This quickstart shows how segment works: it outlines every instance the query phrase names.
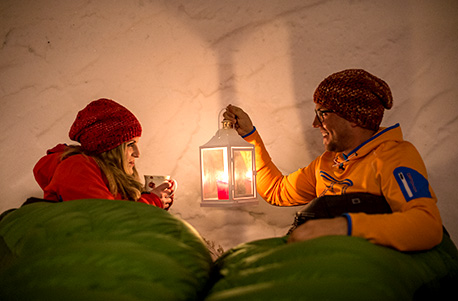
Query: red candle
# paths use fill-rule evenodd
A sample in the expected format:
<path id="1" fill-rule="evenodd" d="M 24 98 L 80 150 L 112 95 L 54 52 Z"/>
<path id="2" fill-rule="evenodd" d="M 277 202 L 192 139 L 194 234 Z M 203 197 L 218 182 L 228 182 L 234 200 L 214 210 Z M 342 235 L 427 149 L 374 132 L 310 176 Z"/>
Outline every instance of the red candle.
<path id="1" fill-rule="evenodd" d="M 229 199 L 229 191 L 228 184 L 229 183 L 218 180 L 217 181 L 217 185 L 218 199 L 221 200 L 225 200 Z"/>

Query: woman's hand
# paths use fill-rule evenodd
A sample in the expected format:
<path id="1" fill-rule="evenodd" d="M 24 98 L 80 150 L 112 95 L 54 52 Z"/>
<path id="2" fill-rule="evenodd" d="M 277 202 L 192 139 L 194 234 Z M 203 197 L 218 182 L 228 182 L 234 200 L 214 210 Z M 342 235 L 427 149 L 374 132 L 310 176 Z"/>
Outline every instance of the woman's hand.
<path id="1" fill-rule="evenodd" d="M 174 194 L 173 181 L 169 181 L 164 183 L 163 183 L 156 187 L 152 189 L 151 193 L 153 193 L 158 196 L 161 200 L 164 206 L 164 209 L 167 210 L 172 206 L 174 199 L 173 192 Z"/>
<path id="2" fill-rule="evenodd" d="M 238 133 L 241 137 L 249 133 L 253 130 L 253 124 L 248 114 L 244 112 L 241 108 L 232 105 L 228 105 L 225 112 L 223 115 L 226 119 L 230 121 L 234 124 L 234 128 Z"/>

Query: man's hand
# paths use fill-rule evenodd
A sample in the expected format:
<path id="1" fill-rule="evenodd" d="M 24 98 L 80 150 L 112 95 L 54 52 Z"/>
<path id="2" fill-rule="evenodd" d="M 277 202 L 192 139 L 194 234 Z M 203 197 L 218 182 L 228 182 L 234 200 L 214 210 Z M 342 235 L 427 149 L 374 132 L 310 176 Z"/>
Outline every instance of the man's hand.
<path id="1" fill-rule="evenodd" d="M 248 114 L 244 112 L 241 108 L 232 105 L 228 105 L 225 112 L 223 115 L 226 119 L 231 121 L 234 125 L 234 130 L 235 128 L 239 135 L 243 136 L 249 133 L 253 130 L 253 125 L 251 120 Z"/>
<path id="2" fill-rule="evenodd" d="M 288 239 L 288 243 L 289 243 L 307 240 L 323 236 L 336 235 L 347 235 L 347 219 L 344 217 L 338 217 L 336 218 L 328 219 L 324 219 L 310 220 L 296 228 L 290 235 Z"/>

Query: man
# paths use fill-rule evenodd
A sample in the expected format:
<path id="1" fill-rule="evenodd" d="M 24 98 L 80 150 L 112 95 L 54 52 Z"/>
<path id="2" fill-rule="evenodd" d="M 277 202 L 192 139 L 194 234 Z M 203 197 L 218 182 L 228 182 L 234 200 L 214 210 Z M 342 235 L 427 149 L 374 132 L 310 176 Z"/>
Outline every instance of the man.
<path id="1" fill-rule="evenodd" d="M 289 242 L 300 241 L 328 235 L 348 235 L 362 237 L 376 244 L 387 246 L 403 251 L 412 251 L 429 249 L 439 244 L 442 238 L 442 223 L 436 203 L 437 199 L 428 182 L 426 169 L 418 152 L 412 144 L 403 140 L 399 124 L 386 128 L 379 127 L 383 117 L 384 110 L 392 108 L 392 96 L 389 86 L 382 80 L 363 70 L 357 69 L 350 69 L 333 74 L 322 81 L 314 93 L 315 110 L 316 116 L 312 125 L 322 133 L 325 152 L 306 167 L 288 175 L 284 176 L 273 163 L 258 132 L 247 114 L 240 108 L 229 105 L 224 116 L 235 124 L 235 128 L 245 140 L 256 146 L 257 191 L 269 204 L 281 206 L 305 205 L 314 198 L 325 195 L 336 195 L 361 192 L 384 196 L 392 211 L 388 214 L 346 213 L 336 218 L 311 220 L 300 226 L 291 233 Z"/>

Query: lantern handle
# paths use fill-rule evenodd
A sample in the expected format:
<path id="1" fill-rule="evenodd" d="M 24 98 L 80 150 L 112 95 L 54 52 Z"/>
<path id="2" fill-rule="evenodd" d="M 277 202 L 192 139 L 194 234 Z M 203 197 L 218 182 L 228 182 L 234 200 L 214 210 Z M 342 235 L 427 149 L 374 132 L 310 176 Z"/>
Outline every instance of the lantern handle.
<path id="1" fill-rule="evenodd" d="M 220 125 L 223 123 L 219 120 L 221 120 L 221 114 L 224 113 L 222 112 L 226 110 L 226 108 L 224 108 L 219 112 L 218 117 L 218 130 L 222 129 L 220 127 Z"/>
<path id="2" fill-rule="evenodd" d="M 222 119 L 224 120 L 220 121 L 222 112 L 227 108 L 224 108 L 219 112 L 218 117 L 218 137 L 220 137 L 221 129 L 220 124 L 224 125 L 223 126 L 223 129 L 233 128 L 233 123 L 230 121 L 226 119 Z"/>

